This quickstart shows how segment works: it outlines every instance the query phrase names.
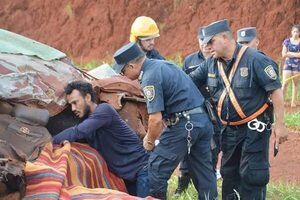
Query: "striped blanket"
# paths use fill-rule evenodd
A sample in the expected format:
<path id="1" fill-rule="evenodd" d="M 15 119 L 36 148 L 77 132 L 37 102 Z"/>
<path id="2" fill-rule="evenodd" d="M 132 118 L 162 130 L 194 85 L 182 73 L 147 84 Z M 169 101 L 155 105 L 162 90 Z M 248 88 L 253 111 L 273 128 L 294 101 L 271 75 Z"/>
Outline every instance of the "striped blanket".
<path id="1" fill-rule="evenodd" d="M 53 146 L 52 143 L 48 143 L 43 150 L 36 161 L 26 163 L 25 171 L 26 181 L 26 190 L 24 199 L 72 199 L 76 200 L 93 199 L 103 199 L 107 200 L 114 199 L 139 199 L 139 198 L 131 196 L 125 193 L 126 189 L 125 185 L 122 179 L 113 174 L 109 171 L 103 158 L 99 155 L 97 151 L 85 144 L 65 142 L 62 146 L 57 145 Z"/>

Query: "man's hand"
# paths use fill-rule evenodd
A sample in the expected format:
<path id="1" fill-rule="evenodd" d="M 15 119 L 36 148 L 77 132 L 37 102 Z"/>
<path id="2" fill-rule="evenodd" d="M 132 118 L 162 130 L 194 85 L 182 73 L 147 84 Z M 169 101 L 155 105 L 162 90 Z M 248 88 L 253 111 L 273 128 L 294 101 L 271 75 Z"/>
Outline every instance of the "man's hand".
<path id="1" fill-rule="evenodd" d="M 286 140 L 287 142 L 288 132 L 288 131 L 284 124 L 285 123 L 275 123 L 273 128 L 272 131 L 275 137 L 276 145 L 284 143 Z"/>
<path id="2" fill-rule="evenodd" d="M 152 141 L 148 139 L 148 135 L 146 135 L 143 140 L 143 145 L 145 149 L 145 150 L 150 151 L 152 151 L 155 145 L 155 141 Z"/>

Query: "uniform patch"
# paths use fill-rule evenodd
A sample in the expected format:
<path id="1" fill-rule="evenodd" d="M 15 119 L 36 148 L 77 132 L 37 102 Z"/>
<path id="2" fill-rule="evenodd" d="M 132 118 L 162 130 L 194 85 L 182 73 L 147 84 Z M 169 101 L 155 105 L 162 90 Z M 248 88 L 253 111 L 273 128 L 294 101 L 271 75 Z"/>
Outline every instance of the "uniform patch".
<path id="1" fill-rule="evenodd" d="M 249 74 L 248 68 L 246 67 L 241 67 L 240 70 L 240 75 L 243 77 L 247 77 Z"/>
<path id="2" fill-rule="evenodd" d="M 155 95 L 155 87 L 152 85 L 148 86 L 145 86 L 143 89 L 144 94 L 148 101 L 152 101 L 154 99 Z"/>
<path id="3" fill-rule="evenodd" d="M 277 78 L 277 75 L 272 65 L 268 65 L 267 68 L 266 66 L 264 70 L 265 72 L 268 76 L 269 77 L 274 80 L 278 79 Z"/>
<path id="4" fill-rule="evenodd" d="M 208 77 L 211 78 L 215 78 L 216 76 L 216 75 L 212 73 L 208 73 Z"/>
<path id="5" fill-rule="evenodd" d="M 246 31 L 242 31 L 241 34 L 242 37 L 245 37 L 246 35 Z"/>

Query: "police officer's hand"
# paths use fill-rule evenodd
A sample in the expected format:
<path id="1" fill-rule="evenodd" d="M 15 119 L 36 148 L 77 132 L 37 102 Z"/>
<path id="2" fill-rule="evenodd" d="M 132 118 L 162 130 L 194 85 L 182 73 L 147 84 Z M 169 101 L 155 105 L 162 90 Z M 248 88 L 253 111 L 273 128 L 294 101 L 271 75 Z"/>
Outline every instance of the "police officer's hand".
<path id="1" fill-rule="evenodd" d="M 272 131 L 275 137 L 275 140 L 277 145 L 282 143 L 286 141 L 287 141 L 288 133 L 288 131 L 284 123 L 275 123 L 273 128 Z"/>
<path id="2" fill-rule="evenodd" d="M 155 142 L 154 141 L 150 141 L 148 138 L 148 135 L 146 135 L 143 140 L 143 145 L 145 150 L 150 151 L 152 151 L 155 145 Z"/>

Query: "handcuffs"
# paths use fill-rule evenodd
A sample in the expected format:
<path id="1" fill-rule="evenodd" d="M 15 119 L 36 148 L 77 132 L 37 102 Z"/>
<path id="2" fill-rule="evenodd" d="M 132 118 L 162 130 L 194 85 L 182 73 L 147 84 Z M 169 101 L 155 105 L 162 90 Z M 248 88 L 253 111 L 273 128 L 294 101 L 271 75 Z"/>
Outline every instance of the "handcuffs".
<path id="1" fill-rule="evenodd" d="M 249 129 L 252 130 L 256 131 L 261 133 L 262 132 L 266 129 L 267 130 L 271 130 L 272 128 L 272 124 L 270 123 L 265 123 L 261 121 L 257 120 L 257 118 L 256 118 L 252 120 L 247 123 Z"/>

